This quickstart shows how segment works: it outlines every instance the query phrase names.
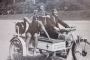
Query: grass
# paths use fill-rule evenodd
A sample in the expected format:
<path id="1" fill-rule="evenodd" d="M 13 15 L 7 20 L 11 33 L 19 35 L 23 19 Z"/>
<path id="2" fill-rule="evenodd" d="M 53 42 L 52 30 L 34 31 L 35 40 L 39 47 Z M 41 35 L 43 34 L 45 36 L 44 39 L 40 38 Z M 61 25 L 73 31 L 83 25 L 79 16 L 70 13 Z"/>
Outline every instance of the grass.
<path id="1" fill-rule="evenodd" d="M 88 10 L 80 10 L 76 11 L 58 11 L 58 15 L 60 19 L 65 20 L 90 20 L 90 11 Z M 16 14 L 12 15 L 0 15 L 0 20 L 22 20 L 23 18 L 24 17 L 28 17 L 29 18 L 33 15 L 31 14 Z"/>

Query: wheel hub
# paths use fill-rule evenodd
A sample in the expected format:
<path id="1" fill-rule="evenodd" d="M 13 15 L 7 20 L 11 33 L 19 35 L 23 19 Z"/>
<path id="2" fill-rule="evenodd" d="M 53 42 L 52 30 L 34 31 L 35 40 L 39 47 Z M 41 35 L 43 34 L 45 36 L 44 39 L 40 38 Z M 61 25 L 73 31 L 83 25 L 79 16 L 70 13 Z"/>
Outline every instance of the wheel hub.
<path id="1" fill-rule="evenodd" d="M 82 56 L 86 56 L 87 54 L 87 52 L 83 51 L 82 52 Z"/>

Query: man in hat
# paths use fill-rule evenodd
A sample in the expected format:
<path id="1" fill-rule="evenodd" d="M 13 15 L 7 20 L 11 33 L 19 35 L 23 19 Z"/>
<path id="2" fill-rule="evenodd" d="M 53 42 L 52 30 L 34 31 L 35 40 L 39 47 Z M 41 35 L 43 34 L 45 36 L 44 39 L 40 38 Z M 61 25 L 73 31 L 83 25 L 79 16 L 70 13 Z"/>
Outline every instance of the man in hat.
<path id="1" fill-rule="evenodd" d="M 60 24 L 66 28 L 69 28 L 70 26 L 61 20 L 59 18 L 57 14 L 57 10 L 55 9 L 53 9 L 50 17 L 47 21 L 48 21 L 47 25 L 48 25 L 46 29 L 48 33 L 51 38 L 56 39 L 58 38 L 58 31 L 60 31 L 60 28 L 58 24 Z"/>
<path id="2" fill-rule="evenodd" d="M 69 28 L 70 26 L 60 19 L 59 18 L 57 14 L 57 10 L 55 9 L 52 10 L 51 19 L 52 21 L 54 26 L 58 27 L 58 23 L 65 27 L 65 28 Z"/>

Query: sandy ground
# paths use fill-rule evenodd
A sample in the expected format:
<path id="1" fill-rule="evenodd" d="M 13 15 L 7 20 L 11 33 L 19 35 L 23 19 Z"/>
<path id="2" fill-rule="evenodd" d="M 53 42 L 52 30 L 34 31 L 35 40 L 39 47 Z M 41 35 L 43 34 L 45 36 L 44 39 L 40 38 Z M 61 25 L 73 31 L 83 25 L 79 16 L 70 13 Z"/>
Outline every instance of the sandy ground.
<path id="1" fill-rule="evenodd" d="M 14 31 L 15 27 L 15 22 L 19 21 L 21 20 L 0 20 L 0 60 L 9 60 L 9 48 L 10 42 L 9 42 L 11 38 L 12 38 L 15 33 L 15 29 Z M 84 37 L 87 37 L 88 41 L 90 39 L 89 35 L 90 37 L 90 21 L 64 21 L 67 23 L 71 26 L 76 26 L 77 30 L 75 31 L 80 35 Z M 43 59 L 38 59 L 40 60 L 41 60 Z M 33 59 L 36 60 L 37 60 L 37 59 Z M 59 59 L 54 59 L 57 60 Z"/>

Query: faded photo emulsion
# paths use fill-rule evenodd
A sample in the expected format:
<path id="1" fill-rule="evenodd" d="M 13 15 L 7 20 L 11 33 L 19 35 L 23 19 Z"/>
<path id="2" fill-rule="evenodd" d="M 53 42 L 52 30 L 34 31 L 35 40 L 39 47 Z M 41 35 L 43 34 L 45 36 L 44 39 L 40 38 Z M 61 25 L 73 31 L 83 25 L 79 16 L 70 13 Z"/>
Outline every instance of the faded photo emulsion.
<path id="1" fill-rule="evenodd" d="M 0 0 L 0 60 L 89 60 L 90 58 L 90 32 L 90 1 L 88 0 Z"/>

